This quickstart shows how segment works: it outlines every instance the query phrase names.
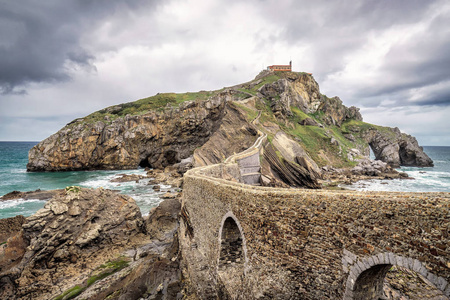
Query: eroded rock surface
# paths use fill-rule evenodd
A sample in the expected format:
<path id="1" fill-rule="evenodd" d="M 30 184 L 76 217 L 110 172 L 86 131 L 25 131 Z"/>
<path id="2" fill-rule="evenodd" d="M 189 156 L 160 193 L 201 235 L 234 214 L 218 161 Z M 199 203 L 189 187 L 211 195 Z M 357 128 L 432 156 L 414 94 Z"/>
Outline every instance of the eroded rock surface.
<path id="1" fill-rule="evenodd" d="M 64 290 L 70 288 L 72 284 L 86 279 L 90 271 L 103 262 L 115 257 L 134 239 L 145 231 L 144 224 L 140 211 L 135 202 L 132 198 L 107 190 L 100 189 L 94 190 L 71 187 L 48 201 L 44 207 L 32 216 L 28 217 L 22 226 L 22 230 L 14 236 L 9 238 L 5 244 L 1 246 L 1 253 L 8 253 L 14 246 L 16 253 L 22 251 L 22 255 L 13 266 L 4 264 L 8 257 L 0 255 L 2 268 L 0 272 L 0 299 L 49 299 Z"/>
<path id="2" fill-rule="evenodd" d="M 205 101 L 189 101 L 182 103 L 180 107 L 167 109 L 162 112 L 156 111 L 150 111 L 142 115 L 130 115 L 111 121 L 105 120 L 92 123 L 85 122 L 81 120 L 75 121 L 33 147 L 29 153 L 28 171 L 52 171 L 102 169 L 126 169 L 137 168 L 138 166 L 160 168 L 176 163 L 190 156 L 196 148 L 204 144 L 219 125 L 219 121 L 223 116 L 225 102 L 228 96 L 225 92 Z"/>
<path id="3" fill-rule="evenodd" d="M 285 78 L 282 78 L 270 84 L 263 85 L 259 90 L 260 93 L 271 101 L 271 105 L 273 112 L 277 115 L 291 116 L 292 114 L 291 107 L 298 107 L 303 111 L 309 113 L 315 112 L 319 106 L 321 102 L 320 103 L 321 96 L 318 83 L 313 79 L 311 75 L 304 73 L 285 73 Z"/>
<path id="4" fill-rule="evenodd" d="M 372 129 L 365 133 L 363 135 L 366 140 L 371 147 L 375 155 L 376 159 L 386 162 L 393 167 L 408 166 L 429 167 L 433 166 L 433 162 L 427 155 L 419 145 L 417 141 L 413 136 L 403 133 L 402 134 L 398 128 L 388 128 L 384 127 L 383 130 Z"/>
<path id="5" fill-rule="evenodd" d="M 226 113 L 219 128 L 203 146 L 195 150 L 193 158 L 193 163 L 195 167 L 218 163 L 223 161 L 231 155 L 243 151 L 252 145 L 257 138 L 257 132 L 254 126 L 248 123 L 244 115 L 231 103 L 226 106 Z"/>

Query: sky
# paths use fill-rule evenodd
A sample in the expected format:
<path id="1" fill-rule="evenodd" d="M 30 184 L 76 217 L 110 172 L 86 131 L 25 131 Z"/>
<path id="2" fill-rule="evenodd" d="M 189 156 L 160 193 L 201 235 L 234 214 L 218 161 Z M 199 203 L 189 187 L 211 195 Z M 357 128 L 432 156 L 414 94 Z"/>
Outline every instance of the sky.
<path id="1" fill-rule="evenodd" d="M 450 0 L 362 0 L 344 1 L 264 0 L 228 1 L 186 0 L 139 0 L 131 1 L 109 0 L 24 0 L 18 1 L 0 0 L 0 141 L 39 141 L 51 135 L 73 120 L 112 105 L 136 100 L 162 92 L 191 92 L 203 90 L 214 90 L 248 81 L 269 65 L 293 63 L 293 70 L 313 73 L 322 93 L 330 97 L 338 95 L 345 105 L 360 107 L 365 122 L 393 127 L 416 137 L 421 145 L 450 145 Z"/>

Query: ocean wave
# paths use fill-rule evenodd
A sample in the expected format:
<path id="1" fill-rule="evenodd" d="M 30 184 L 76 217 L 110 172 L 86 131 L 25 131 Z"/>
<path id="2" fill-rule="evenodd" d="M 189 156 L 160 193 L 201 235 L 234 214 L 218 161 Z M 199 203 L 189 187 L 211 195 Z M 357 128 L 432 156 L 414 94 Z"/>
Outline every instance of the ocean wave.
<path id="1" fill-rule="evenodd" d="M 450 173 L 446 172 L 427 172 L 425 173 L 417 171 L 418 172 L 408 172 L 409 176 L 415 179 L 405 179 L 383 180 L 366 180 L 360 181 L 352 185 L 341 185 L 344 187 L 352 190 L 371 191 L 388 191 L 411 192 L 450 192 Z"/>
<path id="2" fill-rule="evenodd" d="M 22 198 L 18 198 L 20 199 L 8 200 L 7 200 L 0 202 L 0 209 L 6 209 L 15 207 L 22 206 L 26 204 L 37 203 L 45 203 L 46 201 L 47 200 L 32 199 L 28 199 L 26 200 Z"/>

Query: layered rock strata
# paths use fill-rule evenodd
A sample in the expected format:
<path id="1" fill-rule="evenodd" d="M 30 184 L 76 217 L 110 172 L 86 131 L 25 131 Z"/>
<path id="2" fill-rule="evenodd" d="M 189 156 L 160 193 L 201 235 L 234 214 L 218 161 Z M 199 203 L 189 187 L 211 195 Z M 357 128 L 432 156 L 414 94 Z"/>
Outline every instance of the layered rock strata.
<path id="1" fill-rule="evenodd" d="M 227 94 L 223 93 L 205 101 L 190 101 L 182 103 L 178 108 L 166 109 L 162 112 L 156 111 L 149 111 L 142 115 L 130 115 L 111 121 L 105 120 L 89 123 L 82 120 L 77 120 L 41 142 L 30 150 L 27 171 L 51 171 L 74 170 L 107 169 L 133 169 L 139 166 L 159 168 L 179 162 L 183 159 L 192 155 L 194 150 L 205 143 L 213 132 L 220 126 L 220 121 L 224 114 L 224 110 Z"/>
<path id="2" fill-rule="evenodd" d="M 177 219 L 181 204 L 178 199 L 166 199 L 160 207 L 153 209 L 145 220 L 141 216 L 140 210 L 132 198 L 107 190 L 81 189 L 77 187 L 69 187 L 65 191 L 61 191 L 46 203 L 44 208 L 28 218 L 19 217 L 0 222 L 0 226 L 10 228 L 9 236 L 2 236 L 0 244 L 0 299 L 7 299 L 67 299 L 78 295 L 78 299 L 155 299 L 175 299 L 181 295 L 182 285 L 178 258 Z"/>

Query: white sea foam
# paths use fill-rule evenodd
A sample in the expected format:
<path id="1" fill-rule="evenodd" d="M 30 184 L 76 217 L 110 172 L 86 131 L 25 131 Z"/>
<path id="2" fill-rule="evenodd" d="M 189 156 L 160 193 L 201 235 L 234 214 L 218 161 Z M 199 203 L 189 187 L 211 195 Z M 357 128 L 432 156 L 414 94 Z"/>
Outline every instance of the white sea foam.
<path id="1" fill-rule="evenodd" d="M 123 182 L 111 182 L 112 179 L 119 178 L 122 174 L 133 175 L 131 174 L 140 175 L 145 175 L 146 173 L 142 168 L 137 170 L 129 170 L 111 171 L 85 181 L 80 183 L 81 186 L 93 188 L 97 188 L 101 187 L 107 189 L 119 190 L 123 194 L 128 195 L 134 199 L 140 208 L 143 215 L 147 215 L 152 207 L 156 207 L 162 200 L 160 196 L 172 189 L 170 185 L 160 184 L 160 192 L 153 191 L 153 185 L 148 184 L 150 178 L 145 178 L 141 179 L 137 182 L 133 181 Z"/>
<path id="2" fill-rule="evenodd" d="M 450 172 L 434 171 L 425 171 L 418 169 L 420 170 L 407 171 L 408 175 L 414 179 L 375 180 L 366 180 L 360 181 L 352 185 L 343 185 L 343 187 L 354 190 L 371 191 L 392 191 L 415 192 L 450 192 Z"/>
<path id="3" fill-rule="evenodd" d="M 34 203 L 43 203 L 47 202 L 44 200 L 34 199 L 30 199 L 24 200 L 26 199 L 18 198 L 20 199 L 8 200 L 7 200 L 0 202 L 0 209 L 5 209 L 23 205 L 25 204 Z"/>

